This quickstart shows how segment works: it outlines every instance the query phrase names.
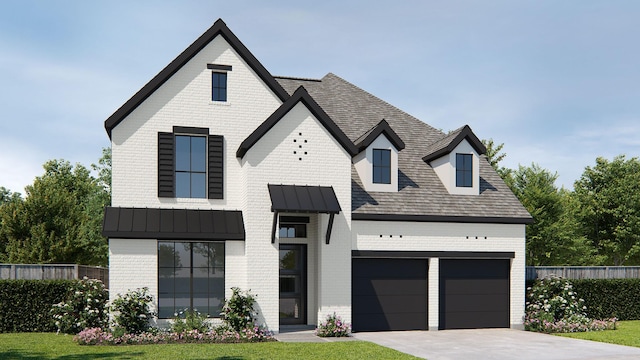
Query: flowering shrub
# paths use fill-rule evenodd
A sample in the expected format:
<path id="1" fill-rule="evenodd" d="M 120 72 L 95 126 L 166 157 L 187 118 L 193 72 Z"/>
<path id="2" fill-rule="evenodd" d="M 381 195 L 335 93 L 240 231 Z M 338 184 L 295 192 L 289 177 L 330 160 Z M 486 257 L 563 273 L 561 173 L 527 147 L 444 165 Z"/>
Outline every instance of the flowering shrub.
<path id="1" fill-rule="evenodd" d="M 536 282 L 532 288 L 528 288 L 524 325 L 526 330 L 540 332 L 578 332 L 615 329 L 617 319 L 594 320 L 587 317 L 585 311 L 584 300 L 578 297 L 569 280 L 553 275 Z"/>
<path id="2" fill-rule="evenodd" d="M 228 327 L 222 326 L 223 330 L 218 331 L 214 329 L 203 332 L 196 330 L 190 330 L 180 333 L 167 331 L 144 332 L 137 334 L 127 334 L 120 336 L 115 336 L 111 332 L 98 328 L 89 328 L 82 331 L 73 338 L 79 345 L 134 345 L 157 344 L 188 343 L 231 343 L 275 341 L 271 332 L 262 329 L 258 327 L 243 329 L 242 331 L 236 332 Z"/>
<path id="3" fill-rule="evenodd" d="M 195 330 L 201 333 L 205 333 L 211 328 L 207 322 L 207 316 L 202 314 L 196 310 L 186 309 L 175 314 L 171 324 L 171 331 L 175 333 L 184 333 L 188 331 Z"/>
<path id="4" fill-rule="evenodd" d="M 101 280 L 95 280 L 84 277 L 71 288 L 66 301 L 55 304 L 50 311 L 52 315 L 59 332 L 76 334 L 85 328 L 97 327 L 101 327 L 107 324 L 108 318 L 108 309 L 105 307 L 108 299 L 108 292 Z"/>
<path id="5" fill-rule="evenodd" d="M 251 294 L 250 290 L 242 291 L 236 287 L 232 287 L 232 294 L 231 298 L 226 300 L 223 308 L 223 312 L 220 314 L 224 322 L 237 332 L 244 330 L 242 329 L 253 328 L 255 325 L 255 315 L 254 304 L 256 295 Z"/>
<path id="6" fill-rule="evenodd" d="M 125 334 L 139 334 L 147 331 L 151 328 L 149 321 L 154 314 L 150 309 L 149 305 L 153 300 L 152 296 L 148 294 L 148 288 L 144 288 L 134 290 L 127 292 L 124 296 L 119 293 L 117 298 L 113 300 L 111 307 L 115 326 L 123 329 Z"/>
<path id="7" fill-rule="evenodd" d="M 334 313 L 332 315 L 328 315 L 325 321 L 320 324 L 315 331 L 315 335 L 322 337 L 344 337 L 348 336 L 351 329 L 351 325 L 349 323 L 343 322 L 341 318 Z"/>

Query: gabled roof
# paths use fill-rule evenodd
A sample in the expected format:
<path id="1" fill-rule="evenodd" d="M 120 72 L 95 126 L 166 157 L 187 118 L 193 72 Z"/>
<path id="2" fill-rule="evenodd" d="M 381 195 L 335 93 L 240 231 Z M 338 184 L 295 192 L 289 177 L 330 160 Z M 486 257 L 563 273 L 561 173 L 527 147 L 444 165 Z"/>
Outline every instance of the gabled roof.
<path id="1" fill-rule="evenodd" d="M 486 153 L 486 148 L 478 138 L 474 134 L 469 126 L 466 125 L 452 132 L 446 136 L 429 146 L 427 155 L 423 157 L 423 161 L 428 162 L 441 157 L 452 152 L 465 138 L 478 154 L 481 155 Z"/>
<path id="2" fill-rule="evenodd" d="M 336 124 L 317 103 L 309 94 L 303 86 L 299 86 L 297 90 L 268 118 L 242 142 L 236 153 L 237 157 L 242 158 L 250 148 L 254 145 L 279 121 L 296 105 L 300 102 L 304 104 L 315 117 L 351 156 L 357 154 L 357 150 L 354 144 L 350 140 Z"/>
<path id="3" fill-rule="evenodd" d="M 161 86 L 200 51 L 219 35 L 223 37 L 254 71 L 266 84 L 280 100 L 284 102 L 288 98 L 288 94 L 266 69 L 233 33 L 220 18 L 214 24 L 153 78 L 107 119 L 104 124 L 106 130 L 110 138 L 113 129 L 143 102 L 156 90 Z"/>
<path id="4" fill-rule="evenodd" d="M 405 148 L 405 144 L 402 140 L 397 134 L 390 126 L 387 121 L 383 119 L 376 125 L 363 134 L 360 138 L 356 139 L 355 146 L 358 148 L 358 152 L 362 152 L 364 150 L 376 139 L 381 135 L 379 134 L 384 134 L 387 138 L 393 145 L 399 151 Z"/>

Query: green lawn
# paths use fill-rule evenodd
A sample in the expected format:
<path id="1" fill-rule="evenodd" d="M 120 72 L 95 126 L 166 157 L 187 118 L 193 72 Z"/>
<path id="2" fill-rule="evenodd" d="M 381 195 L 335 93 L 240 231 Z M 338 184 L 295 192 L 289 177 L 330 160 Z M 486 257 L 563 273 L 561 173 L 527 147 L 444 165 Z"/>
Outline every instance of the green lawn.
<path id="1" fill-rule="evenodd" d="M 316 343 L 281 343 L 277 342 L 245 344 L 185 344 L 121 346 L 81 346 L 76 344 L 69 335 L 58 335 L 51 333 L 6 333 L 0 335 L 0 359 L 58 359 L 63 360 L 98 359 L 198 359 L 221 359 L 228 360 L 251 359 L 416 359 L 416 358 L 396 351 L 367 342 L 359 341 Z"/>
<path id="2" fill-rule="evenodd" d="M 640 347 L 640 320 L 635 320 L 633 321 L 620 321 L 617 325 L 617 330 L 596 331 L 592 332 L 558 334 L 556 335 L 580 339 L 596 341 L 637 347 Z"/>

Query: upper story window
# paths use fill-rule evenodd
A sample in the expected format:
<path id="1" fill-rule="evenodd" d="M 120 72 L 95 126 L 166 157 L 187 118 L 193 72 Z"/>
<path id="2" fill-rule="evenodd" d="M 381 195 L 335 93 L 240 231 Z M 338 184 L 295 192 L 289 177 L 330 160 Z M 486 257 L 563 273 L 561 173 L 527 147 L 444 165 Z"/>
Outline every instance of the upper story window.
<path id="1" fill-rule="evenodd" d="M 175 179 L 176 197 L 181 198 L 206 198 L 206 138 L 202 136 L 176 135 L 175 140 L 176 151 L 175 174 Z"/>
<path id="2" fill-rule="evenodd" d="M 212 72 L 212 101 L 216 101 L 227 102 L 227 73 Z"/>
<path id="3" fill-rule="evenodd" d="M 456 153 L 456 187 L 473 187 L 473 158 L 472 154 L 462 154 Z"/>
<path id="4" fill-rule="evenodd" d="M 373 183 L 382 184 L 391 184 L 391 150 L 385 149 L 373 149 Z"/>
<path id="5" fill-rule="evenodd" d="M 208 64 L 206 68 L 213 70 L 212 75 L 212 101 L 221 102 L 227 102 L 227 72 L 231 71 L 232 67 L 228 65 Z"/>

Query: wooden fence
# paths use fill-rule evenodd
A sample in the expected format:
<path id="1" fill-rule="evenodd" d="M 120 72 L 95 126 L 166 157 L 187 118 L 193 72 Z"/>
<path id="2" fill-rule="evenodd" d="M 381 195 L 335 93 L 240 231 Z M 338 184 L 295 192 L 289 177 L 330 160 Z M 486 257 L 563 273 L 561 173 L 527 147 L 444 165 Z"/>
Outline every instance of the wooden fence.
<path id="1" fill-rule="evenodd" d="M 81 279 L 86 276 L 91 279 L 100 279 L 108 288 L 109 278 L 108 268 L 73 264 L 0 264 L 0 279 L 24 279 L 33 280 L 37 279 L 41 280 L 48 279 Z"/>
<path id="2" fill-rule="evenodd" d="M 570 279 L 605 279 L 628 278 L 640 278 L 640 266 L 546 266 L 540 267 L 526 266 L 526 280 L 533 280 L 553 274 Z"/>

